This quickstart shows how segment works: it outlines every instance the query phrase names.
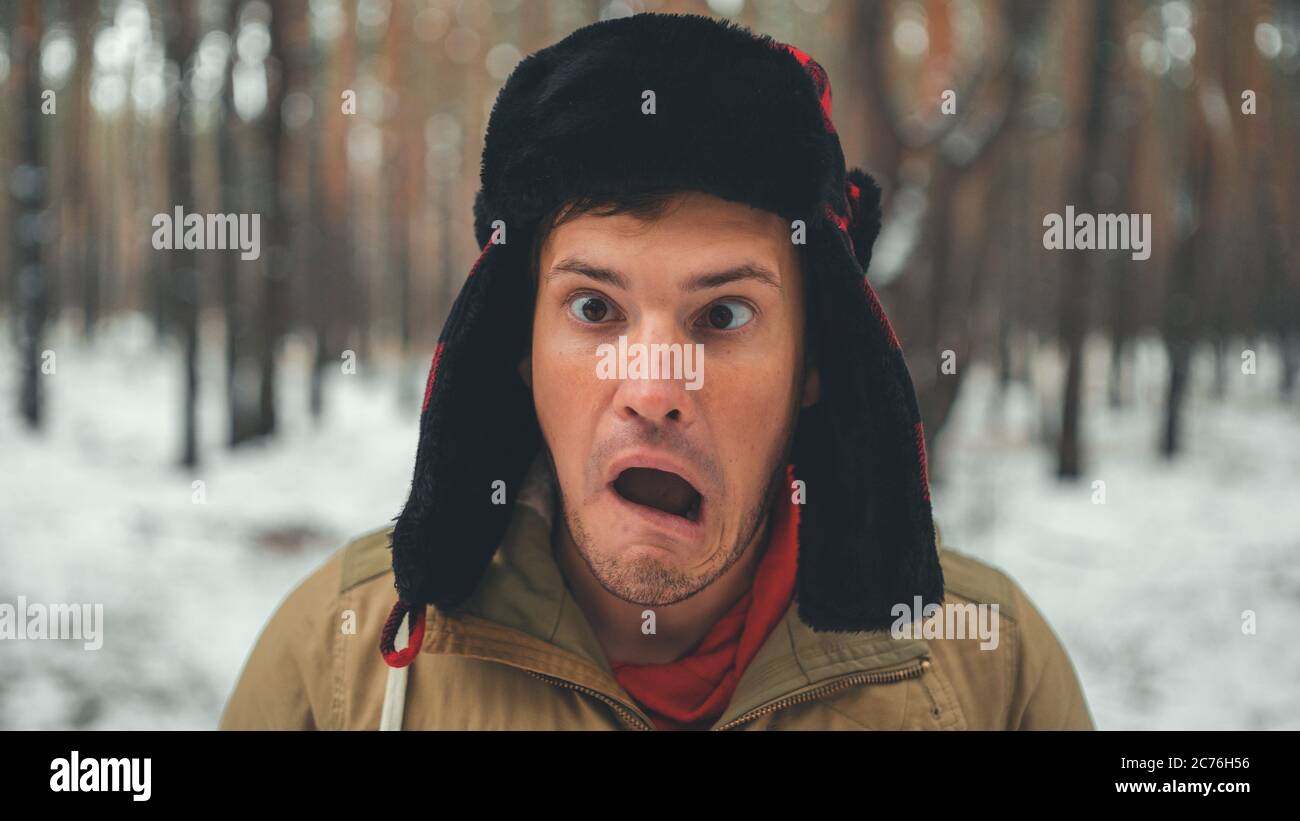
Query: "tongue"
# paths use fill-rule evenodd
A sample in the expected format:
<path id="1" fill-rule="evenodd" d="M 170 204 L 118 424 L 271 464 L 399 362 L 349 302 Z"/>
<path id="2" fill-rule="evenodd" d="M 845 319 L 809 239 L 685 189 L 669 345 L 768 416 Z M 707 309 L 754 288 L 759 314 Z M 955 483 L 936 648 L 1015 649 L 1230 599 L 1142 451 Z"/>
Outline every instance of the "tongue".
<path id="1" fill-rule="evenodd" d="M 683 517 L 689 517 L 699 496 L 692 486 L 677 474 L 646 468 L 631 468 L 621 473 L 614 483 L 615 489 L 623 496 L 634 503 L 658 509 Z"/>

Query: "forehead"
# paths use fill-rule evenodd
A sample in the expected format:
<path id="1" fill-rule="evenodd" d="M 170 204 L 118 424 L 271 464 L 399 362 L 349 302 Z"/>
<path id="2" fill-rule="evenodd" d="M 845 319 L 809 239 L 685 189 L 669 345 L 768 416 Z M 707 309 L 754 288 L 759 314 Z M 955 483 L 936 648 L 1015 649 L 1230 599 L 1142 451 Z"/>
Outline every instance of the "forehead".
<path id="1" fill-rule="evenodd" d="M 684 192 L 673 195 L 662 212 L 651 219 L 628 214 L 601 216 L 597 214 L 578 214 L 550 231 L 538 254 L 538 269 L 545 275 L 557 262 L 576 256 L 592 264 L 616 268 L 631 278 L 652 274 L 657 281 L 745 264 L 768 269 L 784 281 L 799 274 L 799 257 L 788 221 L 773 213 L 699 192 Z"/>

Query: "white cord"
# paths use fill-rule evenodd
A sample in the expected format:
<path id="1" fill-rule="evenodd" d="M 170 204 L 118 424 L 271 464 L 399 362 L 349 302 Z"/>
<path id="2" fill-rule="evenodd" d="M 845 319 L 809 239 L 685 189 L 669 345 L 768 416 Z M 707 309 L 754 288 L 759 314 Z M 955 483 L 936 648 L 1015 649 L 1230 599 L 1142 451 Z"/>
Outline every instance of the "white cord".
<path id="1" fill-rule="evenodd" d="M 389 667 L 379 729 L 381 731 L 401 731 L 404 712 L 406 688 L 408 679 L 408 666 L 399 667 Z M 403 617 L 398 629 L 394 645 L 395 650 L 404 649 L 409 643 L 409 635 L 408 624 L 411 614 L 407 613 Z"/>

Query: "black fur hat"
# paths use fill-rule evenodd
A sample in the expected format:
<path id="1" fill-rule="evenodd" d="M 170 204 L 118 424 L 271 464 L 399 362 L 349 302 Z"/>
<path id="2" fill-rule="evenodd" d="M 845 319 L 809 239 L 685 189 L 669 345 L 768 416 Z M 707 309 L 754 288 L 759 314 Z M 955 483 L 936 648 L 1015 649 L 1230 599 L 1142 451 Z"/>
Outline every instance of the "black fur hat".
<path id="1" fill-rule="evenodd" d="M 805 481 L 807 500 L 801 512 L 796 597 L 801 618 L 815 630 L 850 631 L 888 628 L 895 603 L 940 602 L 943 586 L 931 516 L 923 435 L 911 381 L 896 337 L 864 273 L 880 226 L 880 190 L 869 175 L 846 166 L 831 116 L 831 90 L 824 70 L 804 52 L 733 24 L 700 16 L 650 13 L 593 23 L 521 61 L 502 88 L 488 121 L 475 214 L 476 238 L 482 249 L 443 329 L 429 372 L 411 493 L 392 534 L 393 563 L 399 600 L 382 643 L 389 664 L 407 664 L 414 653 L 393 651 L 393 634 L 405 611 L 414 611 L 416 650 L 425 604 L 452 611 L 471 595 L 505 532 L 512 505 L 492 504 L 490 488 L 502 479 L 512 499 L 542 442 L 530 393 L 516 371 L 530 332 L 532 301 L 527 272 L 534 230 L 549 211 L 575 198 L 644 189 L 695 190 L 769 211 L 806 225 L 809 307 L 822 381 L 821 400 L 800 415 L 792 456 L 796 477 Z"/>

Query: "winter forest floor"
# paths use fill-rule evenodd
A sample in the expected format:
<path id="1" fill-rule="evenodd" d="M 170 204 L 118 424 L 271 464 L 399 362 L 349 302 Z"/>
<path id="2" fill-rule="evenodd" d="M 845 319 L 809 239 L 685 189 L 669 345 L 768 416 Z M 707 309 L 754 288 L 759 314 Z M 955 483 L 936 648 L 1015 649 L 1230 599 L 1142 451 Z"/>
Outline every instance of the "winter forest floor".
<path id="1" fill-rule="evenodd" d="M 404 501 L 413 460 L 423 365 L 399 378 L 396 367 L 359 368 L 356 376 L 333 375 L 327 386 L 326 416 L 317 429 L 306 414 L 307 352 L 291 345 L 284 356 L 278 408 L 284 432 L 273 442 L 226 450 L 220 344 L 206 344 L 200 409 L 201 467 L 179 469 L 181 356 L 171 348 L 161 354 L 145 321 L 133 317 L 108 324 L 92 347 L 57 327 L 44 344 L 57 353 L 56 374 L 46 376 L 47 424 L 38 435 L 26 433 L 16 414 L 17 370 L 12 353 L 0 359 L 0 602 L 91 602 L 104 604 L 105 645 L 95 652 L 69 641 L 0 641 L 0 728 L 212 728 L 261 626 L 284 595 L 344 540 L 391 521 Z M 1111 411 L 1105 403 L 1106 346 L 1090 348 L 1084 434 L 1088 469 L 1077 483 L 1057 483 L 1041 429 L 1056 420 L 1055 402 L 1018 383 L 998 403 L 989 372 L 974 365 L 934 456 L 935 510 L 947 544 L 1004 568 L 1029 594 L 1071 652 L 1099 728 L 1300 728 L 1300 562 L 1300 404 L 1280 405 L 1266 349 L 1259 350 L 1259 374 L 1246 376 L 1231 368 L 1226 399 L 1210 398 L 1208 360 L 1199 360 L 1185 411 L 1186 451 L 1171 464 L 1156 457 L 1164 374 L 1162 347 L 1147 341 L 1137 349 L 1129 406 Z M 1059 367 L 1046 355 L 1034 363 L 1037 385 L 1059 385 Z M 1242 634 L 1242 612 L 1255 611 L 1256 634 Z M 1104 481 L 1104 504 L 1094 504 L 1096 480 Z M 195 502 L 194 481 L 203 481 L 204 502 Z"/>

